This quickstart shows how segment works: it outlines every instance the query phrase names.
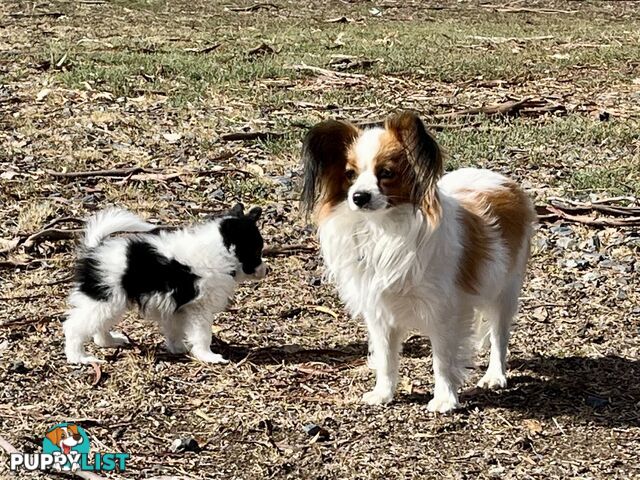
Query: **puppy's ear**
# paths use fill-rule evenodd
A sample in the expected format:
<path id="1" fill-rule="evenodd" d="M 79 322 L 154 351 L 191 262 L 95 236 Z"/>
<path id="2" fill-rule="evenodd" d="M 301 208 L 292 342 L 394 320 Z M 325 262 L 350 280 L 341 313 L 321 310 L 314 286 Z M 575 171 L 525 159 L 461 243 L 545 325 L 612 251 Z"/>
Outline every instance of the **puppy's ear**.
<path id="1" fill-rule="evenodd" d="M 403 148 L 410 168 L 408 169 L 412 174 L 412 185 L 411 199 L 415 206 L 424 206 L 425 202 L 439 208 L 438 204 L 436 185 L 443 172 L 443 155 L 439 146 L 420 118 L 415 112 L 403 111 L 388 117 L 385 123 L 385 128 L 393 134 Z"/>
<path id="2" fill-rule="evenodd" d="M 45 437 L 51 441 L 54 445 L 58 446 L 58 445 L 62 438 L 62 429 L 60 428 L 55 428 L 55 429 L 51 431 L 46 433 Z"/>
<path id="3" fill-rule="evenodd" d="M 347 160 L 346 156 L 348 148 L 359 134 L 359 129 L 351 123 L 333 120 L 327 120 L 316 125 L 308 132 L 303 142 L 302 157 L 304 172 L 304 178 L 301 199 L 303 210 L 308 214 L 321 197 L 325 202 L 334 194 L 340 193 L 343 187 L 340 179 L 344 178 Z"/>
<path id="4" fill-rule="evenodd" d="M 233 207 L 232 208 L 229 212 L 230 215 L 236 217 L 240 217 L 244 216 L 244 207 L 242 203 L 238 203 Z"/>
<path id="5" fill-rule="evenodd" d="M 262 213 L 262 209 L 259 207 L 254 207 L 248 212 L 247 217 L 254 221 L 255 222 L 260 218 Z"/>

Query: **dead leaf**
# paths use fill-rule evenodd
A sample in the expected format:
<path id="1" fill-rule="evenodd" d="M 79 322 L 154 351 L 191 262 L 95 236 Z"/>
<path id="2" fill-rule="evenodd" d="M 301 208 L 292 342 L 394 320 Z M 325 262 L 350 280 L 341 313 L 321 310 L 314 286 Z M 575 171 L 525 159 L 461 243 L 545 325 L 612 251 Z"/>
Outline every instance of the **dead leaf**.
<path id="1" fill-rule="evenodd" d="M 166 133 L 162 136 L 170 143 L 175 143 L 181 139 L 182 138 L 182 134 L 178 133 Z"/>
<path id="2" fill-rule="evenodd" d="M 258 46 L 254 48 L 253 48 L 246 53 L 251 56 L 256 56 L 276 53 L 274 48 L 263 42 Z"/>
<path id="3" fill-rule="evenodd" d="M 44 100 L 49 94 L 51 91 L 50 89 L 46 88 L 45 88 L 41 90 L 40 91 L 36 96 L 36 101 L 40 102 Z"/>
<path id="4" fill-rule="evenodd" d="M 257 176 L 261 177 L 265 175 L 264 169 L 258 165 L 256 164 L 249 164 L 245 166 L 246 170 L 256 175 Z"/>
<path id="5" fill-rule="evenodd" d="M 18 175 L 18 173 L 14 171 L 10 170 L 0 174 L 0 178 L 4 180 L 10 180 L 14 178 L 14 177 Z"/>
<path id="6" fill-rule="evenodd" d="M 542 432 L 543 431 L 543 427 L 541 423 L 537 420 L 533 419 L 527 419 L 523 421 L 523 425 L 527 428 L 530 433 L 534 434 L 538 434 Z"/>

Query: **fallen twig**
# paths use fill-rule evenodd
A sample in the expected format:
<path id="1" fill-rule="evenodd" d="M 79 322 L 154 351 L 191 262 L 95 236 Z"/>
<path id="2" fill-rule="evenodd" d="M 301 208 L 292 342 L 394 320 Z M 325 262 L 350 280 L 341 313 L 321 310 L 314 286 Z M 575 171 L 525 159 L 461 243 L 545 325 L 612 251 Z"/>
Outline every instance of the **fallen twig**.
<path id="1" fill-rule="evenodd" d="M 66 222 L 72 223 L 83 224 L 85 219 L 81 219 L 76 217 L 63 217 L 61 218 L 55 219 L 43 227 L 45 229 L 49 229 L 61 223 L 68 223 Z"/>
<path id="2" fill-rule="evenodd" d="M 325 69 L 320 67 L 312 66 L 304 64 L 298 64 L 285 67 L 285 68 L 292 69 L 298 71 L 307 71 L 321 75 L 332 77 L 364 78 L 366 75 L 361 74 L 341 72 L 332 70 Z"/>
<path id="3" fill-rule="evenodd" d="M 256 140 L 257 139 L 261 140 L 265 140 L 273 138 L 280 138 L 284 136 L 284 133 L 274 132 L 234 132 L 236 133 L 223 134 L 220 138 L 224 141 Z"/>
<path id="4" fill-rule="evenodd" d="M 510 42 L 515 42 L 520 43 L 536 41 L 549 40 L 555 37 L 550 35 L 527 37 L 492 37 L 473 35 L 469 35 L 465 37 L 475 40 L 482 41 L 499 44 Z"/>
<path id="5" fill-rule="evenodd" d="M 313 252 L 317 251 L 317 247 L 313 246 L 303 245 L 287 245 L 289 246 L 277 247 L 268 247 L 263 250 L 263 257 L 274 257 L 276 256 L 292 254 L 304 252 Z"/>
<path id="6" fill-rule="evenodd" d="M 66 240 L 75 238 L 78 234 L 82 233 L 83 229 L 70 229 L 66 230 L 53 228 L 49 228 L 33 234 L 26 239 L 23 243 L 24 248 L 31 248 L 36 242 L 40 242 L 46 240 Z"/>
<path id="7" fill-rule="evenodd" d="M 217 43 L 201 48 L 185 48 L 184 51 L 192 53 L 201 54 L 209 53 L 219 48 L 222 44 L 220 43 Z"/>
<path id="8" fill-rule="evenodd" d="M 0 323 L 0 328 L 5 327 L 16 327 L 29 325 L 41 322 L 45 320 L 49 321 L 64 314 L 64 312 L 56 312 L 51 314 L 41 316 L 33 318 L 29 318 L 29 315 L 25 315 L 9 320 Z"/>
<path id="9" fill-rule="evenodd" d="M 613 205 L 609 202 L 598 201 L 598 202 L 585 203 L 567 199 L 563 199 L 555 197 L 550 197 L 549 201 L 552 206 L 565 212 L 574 213 L 587 213 L 595 211 L 606 213 L 613 216 L 623 216 L 640 215 L 640 207 L 636 207 Z"/>
<path id="10" fill-rule="evenodd" d="M 552 14 L 572 14 L 577 13 L 577 10 L 563 10 L 547 8 L 535 8 L 513 7 L 504 7 L 500 5 L 495 5 L 485 4 L 480 6 L 483 8 L 491 9 L 494 11 L 502 13 L 529 13 Z"/>
<path id="11" fill-rule="evenodd" d="M 2 260 L 4 261 L 0 261 L 0 270 L 3 269 L 19 268 L 28 267 L 34 264 L 38 263 L 42 263 L 42 260 L 35 260 L 28 262 L 21 262 L 9 260 Z"/>
<path id="12" fill-rule="evenodd" d="M 533 113 L 549 113 L 555 111 L 566 111 L 565 106 L 550 103 L 544 100 L 536 100 L 529 98 L 525 98 L 517 101 L 513 100 L 498 104 L 489 105 L 441 114 L 434 115 L 435 118 L 450 118 L 460 116 L 475 115 L 479 114 L 492 115 L 515 116 L 522 112 Z"/>
<path id="13" fill-rule="evenodd" d="M 49 17 L 58 18 L 66 15 L 62 12 L 38 12 L 36 13 L 10 13 L 9 16 L 16 18 L 28 18 Z"/>
<path id="14" fill-rule="evenodd" d="M 47 171 L 47 173 L 54 177 L 71 178 L 80 178 L 103 177 L 126 177 L 134 174 L 146 172 L 147 173 L 153 173 L 153 171 L 142 167 L 131 167 L 133 168 L 115 169 L 88 171 L 66 172 Z"/>
<path id="15" fill-rule="evenodd" d="M 567 212 L 553 205 L 538 205 L 536 209 L 539 221 L 546 222 L 552 222 L 560 219 L 595 227 L 613 227 L 640 226 L 640 216 L 632 216 L 624 218 L 618 218 L 614 219 L 608 218 L 598 218 L 582 215 L 575 215 Z"/>
<path id="16" fill-rule="evenodd" d="M 259 3 L 246 7 L 228 7 L 227 10 L 234 12 L 252 12 L 257 11 L 263 9 L 267 10 L 271 8 L 278 10 L 280 7 L 272 3 Z"/>

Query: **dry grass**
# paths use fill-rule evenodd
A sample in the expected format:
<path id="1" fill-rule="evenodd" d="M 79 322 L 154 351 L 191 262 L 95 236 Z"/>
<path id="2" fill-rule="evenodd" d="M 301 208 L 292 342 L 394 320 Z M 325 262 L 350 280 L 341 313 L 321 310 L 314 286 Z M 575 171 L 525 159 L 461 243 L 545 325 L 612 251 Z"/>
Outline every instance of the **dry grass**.
<path id="1" fill-rule="evenodd" d="M 0 4 L 0 250 L 58 218 L 80 217 L 109 204 L 121 204 L 167 224 L 195 221 L 239 201 L 265 207 L 264 235 L 270 245 L 315 244 L 313 230 L 298 213 L 299 142 L 307 126 L 329 116 L 359 120 L 378 119 L 397 107 L 418 109 L 438 129 L 437 136 L 449 153 L 449 166 L 474 165 L 496 169 L 515 178 L 540 202 L 551 196 L 583 199 L 640 194 L 640 23 L 635 2 L 526 1 L 535 12 L 497 12 L 473 2 L 335 2 L 311 8 L 303 2 L 279 1 L 272 7 L 243 14 L 224 7 L 253 5 L 249 2 L 123 0 L 103 3 L 50 2 L 36 4 L 9 0 Z M 158 333 L 131 316 L 122 324 L 134 347 L 96 352 L 107 359 L 99 385 L 92 386 L 92 369 L 64 363 L 60 325 L 73 255 L 73 241 L 51 239 L 20 247 L 0 256 L 0 433 L 21 450 L 37 452 L 43 431 L 59 421 L 76 419 L 104 449 L 132 453 L 127 479 L 176 474 L 196 478 L 638 478 L 639 397 L 639 235 L 631 229 L 595 229 L 569 224 L 541 225 L 511 351 L 511 385 L 499 394 L 472 390 L 477 371 L 463 394 L 463 409 L 449 416 L 431 416 L 426 410 L 432 383 L 429 342 L 413 337 L 406 342 L 397 401 L 385 409 L 362 406 L 358 397 L 372 385 L 373 375 L 365 366 L 366 334 L 360 322 L 345 315 L 332 287 L 319 282 L 323 270 L 316 252 L 295 252 L 270 259 L 273 274 L 263 283 L 240 288 L 231 309 L 216 318 L 217 348 L 233 360 L 229 366 L 209 366 L 164 354 Z M 554 113 L 524 112 L 520 117 L 438 117 L 449 112 L 525 96 L 563 107 Z M 138 167 L 181 176 L 67 179 L 48 172 Z M 380 60 L 370 67 L 347 70 L 348 76 L 323 75 L 289 68 L 301 64 L 335 70 L 333 54 Z M 246 130 L 283 133 L 283 137 L 241 142 L 223 142 L 222 135 Z M 170 453 L 170 442 L 181 436 L 195 436 L 203 450 L 198 453 Z M 326 427 L 331 440 L 317 443 L 302 430 L 311 421 Z M 262 56 L 247 53 L 264 41 L 275 50 Z M 9 478 L 4 454 L 0 459 L 0 474 Z M 217 43 L 221 46 L 207 53 L 191 52 Z M 325 22 L 345 15 L 349 23 Z M 573 13 L 544 13 L 543 8 Z M 73 222 L 55 228 L 76 228 Z"/>

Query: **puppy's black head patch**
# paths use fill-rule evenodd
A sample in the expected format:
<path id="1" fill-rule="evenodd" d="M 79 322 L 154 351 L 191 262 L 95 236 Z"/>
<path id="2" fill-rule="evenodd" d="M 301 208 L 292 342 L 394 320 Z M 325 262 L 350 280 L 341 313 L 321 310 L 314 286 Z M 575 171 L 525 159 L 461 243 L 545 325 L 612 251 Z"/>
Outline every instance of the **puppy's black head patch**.
<path id="1" fill-rule="evenodd" d="M 230 212 L 231 216 L 223 218 L 220 224 L 220 231 L 226 248 L 230 250 L 233 247 L 238 260 L 242 265 L 243 272 L 248 275 L 253 274 L 262 262 L 262 251 L 264 244 L 262 237 L 256 223 L 260 217 L 262 212 L 259 207 L 254 207 L 245 216 L 242 204 L 237 204 Z"/>

